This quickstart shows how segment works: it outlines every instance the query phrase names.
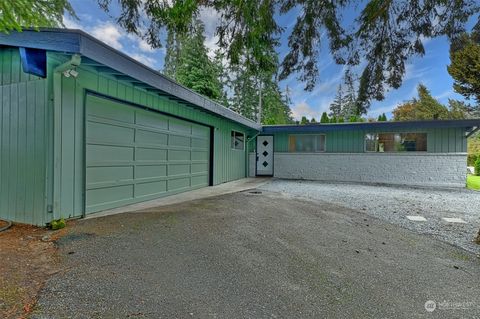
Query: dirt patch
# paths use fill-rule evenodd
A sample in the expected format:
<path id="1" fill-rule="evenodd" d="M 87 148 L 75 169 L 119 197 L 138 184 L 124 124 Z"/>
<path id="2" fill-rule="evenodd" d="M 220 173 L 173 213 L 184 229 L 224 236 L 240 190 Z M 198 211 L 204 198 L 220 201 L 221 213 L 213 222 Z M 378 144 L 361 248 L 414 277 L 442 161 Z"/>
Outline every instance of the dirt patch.
<path id="1" fill-rule="evenodd" d="M 50 231 L 46 229 L 27 225 L 14 225 L 9 229 L 0 233 L 0 318 L 24 318 L 32 311 L 35 305 L 37 295 L 47 278 L 60 270 L 56 249 L 55 241 L 68 232 L 68 228 L 57 231 Z"/>
<path id="2" fill-rule="evenodd" d="M 0 229 L 1 229 L 8 226 L 9 224 L 9 223 L 3 220 L 0 220 Z"/>

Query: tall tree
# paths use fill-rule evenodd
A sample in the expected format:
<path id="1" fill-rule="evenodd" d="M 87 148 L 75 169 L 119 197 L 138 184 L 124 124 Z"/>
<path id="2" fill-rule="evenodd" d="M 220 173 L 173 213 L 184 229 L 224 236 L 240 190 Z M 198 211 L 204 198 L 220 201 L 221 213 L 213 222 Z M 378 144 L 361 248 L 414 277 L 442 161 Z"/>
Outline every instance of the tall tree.
<path id="1" fill-rule="evenodd" d="M 345 103 L 345 101 L 343 89 L 342 84 L 339 84 L 336 95 L 333 101 L 330 105 L 329 110 L 330 108 L 330 114 L 329 112 L 330 117 L 334 117 L 339 118 L 337 117 L 343 116 L 343 107 Z"/>
<path id="2" fill-rule="evenodd" d="M 349 118 L 353 116 L 359 117 L 361 114 L 366 113 L 367 109 L 360 109 L 359 104 L 357 100 L 356 89 L 355 89 L 353 76 L 350 72 L 346 72 L 344 79 L 345 85 L 344 100 L 344 104 L 342 108 L 341 116 L 345 118 Z"/>
<path id="3" fill-rule="evenodd" d="M 232 64 L 245 63 L 249 69 L 258 68 L 269 72 L 276 67 L 268 54 L 271 48 L 278 46 L 280 36 L 285 30 L 280 27 L 277 22 L 285 14 L 297 14 L 297 19 L 288 38 L 288 52 L 281 63 L 280 81 L 294 73 L 299 73 L 299 78 L 306 83 L 305 87 L 308 91 L 314 88 L 319 74 L 317 62 L 321 53 L 322 34 L 326 34 L 330 51 L 337 63 L 344 64 L 361 74 L 357 98 L 361 106 L 358 110 L 362 112 L 368 108 L 370 99 L 382 100 L 386 89 L 399 87 L 405 74 L 405 63 L 411 56 L 423 56 L 425 52 L 423 42 L 427 38 L 446 36 L 453 40 L 465 30 L 465 22 L 480 11 L 479 0 L 414 0 L 410 1 L 400 0 L 381 1 L 377 0 L 342 0 L 338 1 L 324 0 L 311 1 L 301 0 L 254 0 L 236 1 L 214 0 L 199 1 L 191 0 L 146 0 L 142 1 L 116 0 L 120 5 L 117 22 L 129 32 L 139 35 L 155 48 L 161 45 L 161 32 L 164 28 L 181 32 L 187 29 L 193 17 L 197 16 L 200 9 L 205 7 L 215 10 L 220 16 L 217 31 L 220 46 L 226 50 L 228 58 Z M 349 22 L 339 20 L 345 11 L 360 12 Z M 113 0 L 97 0 L 103 9 L 108 10 Z M 249 52 L 249 59 L 243 60 L 244 53 Z"/>
<path id="4" fill-rule="evenodd" d="M 405 102 L 397 107 L 393 110 L 394 120 L 397 121 L 413 120 L 454 119 L 465 118 L 467 109 L 464 103 L 451 100 L 449 102 L 450 109 L 439 102 L 431 95 L 429 91 L 424 85 L 420 84 L 417 89 L 418 97 Z"/>
<path id="5" fill-rule="evenodd" d="M 320 124 L 321 123 L 329 123 L 330 121 L 330 120 L 326 112 L 323 112 L 321 116 Z"/>
<path id="6" fill-rule="evenodd" d="M 205 47 L 204 24 L 198 19 L 196 19 L 187 33 L 183 34 L 174 34 L 172 31 L 168 36 L 167 53 L 165 59 L 164 73 L 173 78 L 181 84 L 201 94 L 214 100 L 221 101 L 224 96 L 222 84 L 219 79 L 221 67 L 217 65 L 209 58 L 207 48 Z"/>
<path id="7" fill-rule="evenodd" d="M 2 0 L 0 3 L 0 32 L 8 32 L 14 30 L 20 31 L 24 27 L 31 27 L 35 28 L 42 27 L 54 27 L 63 26 L 63 15 L 66 12 L 75 17 L 75 13 L 68 0 Z"/>
<path id="8" fill-rule="evenodd" d="M 451 64 L 447 67 L 449 74 L 454 78 L 454 90 L 464 96 L 468 99 L 472 98 L 476 100 L 477 107 L 480 111 L 480 28 L 480 24 L 478 24 L 471 34 L 464 34 L 451 45 L 450 56 Z"/>

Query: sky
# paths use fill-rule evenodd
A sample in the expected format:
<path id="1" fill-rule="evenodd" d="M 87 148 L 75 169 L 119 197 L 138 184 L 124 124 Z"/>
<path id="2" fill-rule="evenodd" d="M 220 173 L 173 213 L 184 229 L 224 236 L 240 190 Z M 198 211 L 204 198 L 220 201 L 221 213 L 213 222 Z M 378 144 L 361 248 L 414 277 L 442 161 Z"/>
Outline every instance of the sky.
<path id="1" fill-rule="evenodd" d="M 449 99 L 463 100 L 462 96 L 453 91 L 453 80 L 447 71 L 447 66 L 450 62 L 449 57 L 449 42 L 445 37 L 424 40 L 426 54 L 422 57 L 415 57 L 408 61 L 406 72 L 403 83 L 399 89 L 387 92 L 383 101 L 372 101 L 367 117 L 377 117 L 384 112 L 390 120 L 392 116 L 391 111 L 399 104 L 416 96 L 416 88 L 420 82 L 425 84 L 435 98 L 446 105 Z M 111 14 L 107 14 L 99 8 L 96 0 L 71 0 L 72 5 L 78 17 L 78 21 L 68 16 L 63 17 L 66 28 L 81 29 L 116 49 L 121 51 L 144 64 L 158 70 L 162 70 L 165 54 L 165 48 L 153 49 L 144 41 L 134 35 L 128 34 L 121 29 L 115 22 L 114 17 L 118 10 L 115 6 L 116 2 L 112 1 Z M 319 120 L 323 112 L 327 111 L 336 94 L 337 88 L 342 80 L 342 72 L 343 66 L 336 65 L 329 54 L 327 41 L 323 41 L 320 47 L 320 56 L 318 65 L 320 72 L 316 87 L 310 92 L 303 91 L 304 83 L 297 80 L 297 75 L 293 75 L 279 84 L 283 90 L 288 86 L 291 92 L 293 117 L 298 120 L 303 116 Z M 218 17 L 214 10 L 202 10 L 200 16 L 206 27 L 206 45 L 212 52 L 216 47 L 215 29 Z M 294 25 L 296 12 L 294 11 L 288 14 L 278 17 L 279 24 L 286 29 L 280 40 L 281 44 L 278 50 L 280 59 L 288 52 L 287 41 L 288 34 Z M 353 12 L 345 12 L 345 20 L 353 16 Z M 473 25 L 473 20 L 466 26 L 470 29 Z"/>

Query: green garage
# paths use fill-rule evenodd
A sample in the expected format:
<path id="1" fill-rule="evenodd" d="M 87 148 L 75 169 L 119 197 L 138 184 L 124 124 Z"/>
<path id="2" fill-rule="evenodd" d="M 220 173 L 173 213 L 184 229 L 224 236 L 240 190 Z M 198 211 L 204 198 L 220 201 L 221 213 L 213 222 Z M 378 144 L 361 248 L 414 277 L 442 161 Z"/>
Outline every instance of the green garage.
<path id="1" fill-rule="evenodd" d="M 209 150 L 210 140 L 209 127 L 140 109 L 126 103 L 122 103 L 88 94 L 86 101 L 86 198 L 86 213 L 93 212 L 158 197 L 164 194 L 191 190 L 209 185 Z"/>
<path id="2" fill-rule="evenodd" d="M 54 219 L 81 217 L 91 213 L 244 178 L 247 174 L 248 143 L 261 129 L 260 125 L 190 90 L 84 33 L 78 30 L 46 29 L 39 32 L 29 31 L 0 35 L 0 147 L 0 218 L 37 225 L 44 225 Z"/>

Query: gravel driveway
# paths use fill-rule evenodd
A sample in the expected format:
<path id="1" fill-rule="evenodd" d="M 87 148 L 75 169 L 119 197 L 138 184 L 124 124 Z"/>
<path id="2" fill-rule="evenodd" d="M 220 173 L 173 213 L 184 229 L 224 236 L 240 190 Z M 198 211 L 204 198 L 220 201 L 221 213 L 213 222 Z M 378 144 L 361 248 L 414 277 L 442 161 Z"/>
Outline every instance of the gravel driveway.
<path id="1" fill-rule="evenodd" d="M 70 228 L 70 233 L 58 241 L 61 264 L 64 271 L 51 278 L 43 289 L 33 318 L 431 318 L 424 305 L 428 301 L 436 302 L 434 318 L 472 318 L 480 316 L 480 261 L 475 255 L 432 238 L 420 235 L 357 211 L 324 202 L 304 200 L 290 196 L 265 191 L 261 194 L 243 192 L 152 209 L 146 212 L 139 212 L 79 221 Z"/>
<path id="2" fill-rule="evenodd" d="M 279 192 L 335 204 L 362 212 L 423 234 L 428 234 L 476 254 L 480 254 L 480 246 L 472 242 L 480 228 L 480 192 L 464 189 L 440 189 L 414 188 L 394 186 L 386 186 L 306 181 L 280 180 L 272 180 L 272 182 L 264 185 L 261 189 L 275 192 Z M 455 223 L 447 222 L 441 218 L 461 218 L 466 223 Z M 427 221 L 411 221 L 406 216 L 423 216 Z"/>

